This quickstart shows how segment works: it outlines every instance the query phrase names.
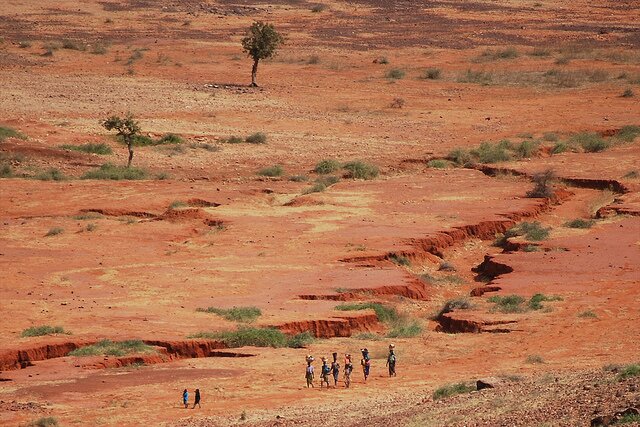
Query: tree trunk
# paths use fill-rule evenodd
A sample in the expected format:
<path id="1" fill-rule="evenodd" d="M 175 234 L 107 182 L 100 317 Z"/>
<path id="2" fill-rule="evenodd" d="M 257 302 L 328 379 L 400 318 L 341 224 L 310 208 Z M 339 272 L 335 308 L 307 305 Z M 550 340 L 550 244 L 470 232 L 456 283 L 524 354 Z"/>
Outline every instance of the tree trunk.
<path id="1" fill-rule="evenodd" d="M 259 59 L 255 59 L 254 62 L 252 69 L 252 81 L 251 85 L 252 87 L 256 87 L 258 86 L 257 81 L 257 75 L 258 65 Z"/>
<path id="2" fill-rule="evenodd" d="M 134 153 L 132 143 L 131 143 L 127 145 L 129 152 L 127 167 L 128 169 L 131 165 Z"/>

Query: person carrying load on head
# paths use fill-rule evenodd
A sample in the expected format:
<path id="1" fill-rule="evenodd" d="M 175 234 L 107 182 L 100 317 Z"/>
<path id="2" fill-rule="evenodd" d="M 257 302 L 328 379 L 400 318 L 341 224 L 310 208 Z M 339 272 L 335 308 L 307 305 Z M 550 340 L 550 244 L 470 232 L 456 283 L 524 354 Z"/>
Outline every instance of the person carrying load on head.
<path id="1" fill-rule="evenodd" d="M 363 369 L 365 383 L 370 373 L 371 360 L 370 359 L 369 352 L 367 348 L 363 348 L 365 349 L 361 349 L 362 357 L 361 361 L 361 365 Z"/>
<path id="2" fill-rule="evenodd" d="M 321 368 L 321 389 L 324 382 L 325 383 L 327 388 L 329 387 L 329 377 L 331 370 L 330 366 L 327 364 L 327 360 L 326 357 L 322 357 L 322 360 L 323 364 Z"/>
<path id="3" fill-rule="evenodd" d="M 353 366 L 350 354 L 346 354 L 345 357 L 344 378 L 345 383 L 345 387 L 348 388 L 350 387 L 350 381 L 351 383 L 350 377 L 353 370 Z"/>
<path id="4" fill-rule="evenodd" d="M 388 367 L 389 372 L 389 376 L 396 376 L 396 372 L 395 367 L 396 367 L 396 363 L 395 346 L 394 344 L 390 344 L 389 347 L 389 352 L 386 363 Z"/>
<path id="5" fill-rule="evenodd" d="M 337 362 L 338 353 L 334 352 L 335 353 L 332 353 L 333 358 L 333 362 L 331 364 L 331 371 L 333 376 L 334 382 L 334 387 L 337 387 L 338 377 L 339 377 L 340 365 L 338 361 Z"/>
<path id="6" fill-rule="evenodd" d="M 306 358 L 307 365 L 306 370 L 306 377 L 307 387 L 314 387 L 313 383 L 314 377 L 314 368 L 312 365 L 312 361 L 313 363 L 314 359 L 312 355 L 307 355 Z"/>

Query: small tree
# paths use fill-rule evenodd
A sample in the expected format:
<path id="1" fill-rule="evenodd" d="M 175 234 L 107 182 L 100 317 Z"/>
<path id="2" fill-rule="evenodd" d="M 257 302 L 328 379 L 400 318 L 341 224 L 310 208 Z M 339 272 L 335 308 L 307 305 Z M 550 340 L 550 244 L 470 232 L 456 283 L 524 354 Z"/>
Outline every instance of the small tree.
<path id="1" fill-rule="evenodd" d="M 127 167 L 128 169 L 131 165 L 134 153 L 133 149 L 133 145 L 135 141 L 135 137 L 140 133 L 141 129 L 137 121 L 135 121 L 131 113 L 127 113 L 127 115 L 123 118 L 114 115 L 102 122 L 102 126 L 108 130 L 117 130 L 117 135 L 121 137 L 123 141 L 127 146 L 129 153 Z"/>
<path id="2" fill-rule="evenodd" d="M 252 24 L 247 33 L 247 36 L 242 39 L 242 43 L 243 51 L 254 60 L 252 71 L 252 81 L 251 86 L 258 87 L 256 79 L 259 60 L 270 58 L 274 56 L 279 46 L 284 43 L 284 38 L 281 34 L 277 32 L 272 24 L 257 21 Z"/>

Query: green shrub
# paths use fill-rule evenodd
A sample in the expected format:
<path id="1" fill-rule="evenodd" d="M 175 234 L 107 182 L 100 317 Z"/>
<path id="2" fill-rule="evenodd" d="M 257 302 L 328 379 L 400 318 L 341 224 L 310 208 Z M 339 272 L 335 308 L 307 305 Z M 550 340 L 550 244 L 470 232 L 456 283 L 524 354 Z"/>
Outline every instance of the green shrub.
<path id="1" fill-rule="evenodd" d="M 238 136 L 231 136 L 227 138 L 221 140 L 221 142 L 231 144 L 238 144 L 243 142 L 244 141 L 243 138 L 242 138 Z"/>
<path id="2" fill-rule="evenodd" d="M 542 302 L 553 301 L 559 301 L 563 299 L 558 296 L 548 296 L 539 293 L 532 296 L 529 301 L 528 304 L 529 309 L 534 310 L 539 310 L 543 308 Z"/>
<path id="3" fill-rule="evenodd" d="M 50 168 L 45 171 L 37 173 L 34 178 L 39 180 L 46 181 L 61 181 L 67 179 L 61 171 L 56 168 Z"/>
<path id="4" fill-rule="evenodd" d="M 22 49 L 29 48 L 33 45 L 32 44 L 31 41 L 25 40 L 23 40 L 18 42 L 18 47 Z"/>
<path id="5" fill-rule="evenodd" d="M 467 166 L 473 164 L 473 157 L 469 151 L 461 148 L 457 148 L 452 151 L 447 155 L 447 159 L 453 162 L 459 166 Z"/>
<path id="6" fill-rule="evenodd" d="M 640 376 L 640 364 L 629 364 L 631 365 L 624 366 L 619 372 L 617 377 L 619 381 L 638 376 Z"/>
<path id="7" fill-rule="evenodd" d="M 396 309 L 392 307 L 380 303 L 372 302 L 363 302 L 365 303 L 342 304 L 335 307 L 336 310 L 345 311 L 356 311 L 369 309 L 374 310 L 379 321 L 383 323 L 388 323 L 396 321 L 399 319 L 399 315 Z"/>
<path id="8" fill-rule="evenodd" d="M 183 138 L 176 134 L 170 133 L 166 133 L 154 143 L 154 145 L 175 144 L 179 144 L 184 142 Z"/>
<path id="9" fill-rule="evenodd" d="M 599 152 L 603 151 L 607 149 L 609 145 L 602 137 L 595 133 L 590 133 L 584 132 L 572 136 L 570 141 L 582 147 L 584 151 L 590 153 L 595 152 Z"/>
<path id="10" fill-rule="evenodd" d="M 578 313 L 578 317 L 583 318 L 596 318 L 598 317 L 596 313 L 590 310 L 585 310 L 587 311 L 584 311 L 579 314 Z"/>
<path id="11" fill-rule="evenodd" d="M 76 40 L 64 39 L 62 42 L 62 48 L 65 49 L 81 51 L 85 51 L 86 50 L 86 46 L 85 44 L 81 42 Z"/>
<path id="12" fill-rule="evenodd" d="M 511 148 L 511 144 L 508 140 L 504 140 L 496 144 L 492 144 L 488 142 L 483 142 L 478 148 L 471 151 L 471 154 L 476 157 L 480 163 L 494 163 L 511 160 L 511 156 L 508 150 Z"/>
<path id="13" fill-rule="evenodd" d="M 493 310 L 498 311 L 504 313 L 518 313 L 524 311 L 522 305 L 526 299 L 518 295 L 509 295 L 507 296 L 493 296 L 488 299 L 488 301 L 495 304 Z"/>
<path id="14" fill-rule="evenodd" d="M 54 417 L 43 417 L 31 422 L 26 426 L 30 427 L 55 427 L 59 426 L 58 420 Z"/>
<path id="15" fill-rule="evenodd" d="M 626 88 L 620 96 L 624 98 L 627 98 L 634 97 L 634 91 L 630 88 Z"/>
<path id="16" fill-rule="evenodd" d="M 360 161 L 351 161 L 353 162 L 348 162 L 343 165 L 343 168 L 347 170 L 349 178 L 358 179 L 370 180 L 375 178 L 379 175 L 379 170 L 377 166 Z"/>
<path id="17" fill-rule="evenodd" d="M 175 200 L 169 205 L 169 209 L 172 209 L 170 210 L 186 207 L 189 205 L 185 202 L 180 200 Z"/>
<path id="18" fill-rule="evenodd" d="M 266 134 L 261 132 L 257 132 L 246 137 L 245 141 L 248 143 L 255 144 L 265 144 L 267 141 L 267 136 Z"/>
<path id="19" fill-rule="evenodd" d="M 61 148 L 68 150 L 97 154 L 102 155 L 107 155 L 112 154 L 112 150 L 107 144 L 103 143 L 85 143 L 87 144 L 77 145 L 66 144 L 61 146 Z"/>
<path id="20" fill-rule="evenodd" d="M 0 164 L 0 178 L 9 178 L 13 176 L 13 170 L 10 164 L 5 163 L 1 163 L 3 164 Z"/>
<path id="21" fill-rule="evenodd" d="M 107 339 L 104 339 L 95 344 L 78 348 L 69 353 L 70 356 L 79 356 L 77 357 L 104 355 L 115 356 L 119 357 L 129 354 L 154 353 L 156 351 L 153 347 L 146 344 L 140 340 L 129 340 L 118 342 L 114 342 Z"/>
<path id="22" fill-rule="evenodd" d="M 294 182 L 307 182 L 309 179 L 310 178 L 305 175 L 293 175 L 288 178 L 288 180 Z"/>
<path id="23" fill-rule="evenodd" d="M 489 72 L 480 71 L 476 71 L 469 69 L 464 73 L 459 76 L 457 81 L 460 83 L 472 83 L 484 85 L 488 85 L 492 83 L 493 75 Z"/>
<path id="24" fill-rule="evenodd" d="M 532 241 L 539 241 L 543 240 L 547 238 L 549 234 L 550 228 L 546 228 L 542 227 L 538 220 L 533 222 L 523 222 L 519 224 L 518 229 L 519 235 L 524 235 L 527 240 Z"/>
<path id="25" fill-rule="evenodd" d="M 541 57 L 546 57 L 551 55 L 551 51 L 549 49 L 545 48 L 537 47 L 532 50 L 529 54 L 530 56 Z"/>
<path id="26" fill-rule="evenodd" d="M 633 142 L 640 134 L 640 126 L 631 125 L 627 125 L 622 127 L 616 134 L 616 138 L 624 142 Z"/>
<path id="27" fill-rule="evenodd" d="M 478 59 L 482 61 L 487 61 L 505 59 L 513 59 L 518 57 L 519 55 L 518 51 L 513 47 L 508 47 L 504 49 L 488 49 L 484 50 Z"/>
<path id="28" fill-rule="evenodd" d="M 537 173 L 533 175 L 532 179 L 534 183 L 534 188 L 527 192 L 526 196 L 530 198 L 549 198 L 553 196 L 553 184 L 555 180 L 555 174 L 552 169 L 548 169 Z"/>
<path id="29" fill-rule="evenodd" d="M 390 330 L 387 335 L 388 338 L 409 338 L 419 336 L 422 332 L 422 327 L 419 322 L 415 320 L 409 321 L 400 321 L 393 324 Z"/>
<path id="30" fill-rule="evenodd" d="M 288 338 L 287 347 L 294 348 L 305 348 L 314 341 L 314 336 L 308 331 L 301 333 Z"/>
<path id="31" fill-rule="evenodd" d="M 256 173 L 261 176 L 274 177 L 279 177 L 283 175 L 284 173 L 284 169 L 279 165 L 275 165 L 261 169 Z"/>
<path id="32" fill-rule="evenodd" d="M 438 68 L 429 68 L 425 70 L 423 75 L 422 76 L 423 79 L 436 80 L 440 78 L 441 76 L 441 70 Z"/>
<path id="33" fill-rule="evenodd" d="M 385 77 L 389 79 L 394 79 L 396 80 L 404 78 L 406 72 L 400 69 L 395 68 L 386 72 Z"/>
<path id="34" fill-rule="evenodd" d="M 442 169 L 447 168 L 449 167 L 449 163 L 445 160 L 438 159 L 434 159 L 427 162 L 427 166 L 431 168 L 435 168 Z"/>
<path id="35" fill-rule="evenodd" d="M 45 237 L 53 236 L 61 234 L 65 231 L 64 230 L 62 227 L 52 227 L 45 235 Z"/>
<path id="36" fill-rule="evenodd" d="M 543 135 L 543 139 L 546 141 L 550 142 L 554 142 L 558 140 L 558 136 L 556 133 L 552 132 L 545 132 Z"/>
<path id="37" fill-rule="evenodd" d="M 449 313 L 455 310 L 464 310 L 472 308 L 473 306 L 470 301 L 466 298 L 457 298 L 446 301 L 444 305 L 434 317 L 434 319 L 438 319 L 444 315 L 444 314 Z"/>
<path id="38" fill-rule="evenodd" d="M 21 336 L 24 337 L 32 337 L 49 335 L 58 334 L 64 334 L 66 333 L 63 327 L 57 326 L 41 325 L 43 326 L 36 326 L 27 328 L 22 331 Z"/>
<path id="39" fill-rule="evenodd" d="M 91 50 L 91 54 L 98 55 L 102 55 L 106 54 L 108 50 L 108 46 L 105 44 L 99 42 L 95 44 L 94 44 Z"/>
<path id="40" fill-rule="evenodd" d="M 410 259 L 402 255 L 394 254 L 390 254 L 388 258 L 391 261 L 395 264 L 402 266 L 409 266 L 412 264 L 411 263 Z"/>
<path id="41" fill-rule="evenodd" d="M 315 13 L 319 13 L 324 11 L 325 10 L 327 6 L 323 4 L 316 4 L 311 8 L 311 12 Z"/>
<path id="42" fill-rule="evenodd" d="M 144 179 L 148 176 L 145 170 L 133 167 L 129 167 L 117 166 L 109 163 L 105 163 L 98 169 L 91 170 L 82 175 L 81 179 L 117 180 L 137 180 Z"/>
<path id="43" fill-rule="evenodd" d="M 595 223 L 595 221 L 591 220 L 586 220 L 578 218 L 567 222 L 563 225 L 570 228 L 587 229 L 592 227 Z"/>
<path id="44" fill-rule="evenodd" d="M 280 348 L 304 345 L 310 338 L 310 333 L 299 334 L 292 337 L 289 337 L 276 328 L 262 328 L 240 327 L 234 331 L 216 332 L 212 333 L 208 332 L 202 332 L 190 336 L 187 338 L 197 338 L 218 339 L 224 342 L 229 348 L 235 348 L 247 346 Z"/>
<path id="45" fill-rule="evenodd" d="M 567 151 L 569 148 L 568 144 L 565 142 L 557 142 L 551 150 L 552 154 L 559 154 Z"/>
<path id="46" fill-rule="evenodd" d="M 476 387 L 471 386 L 464 383 L 453 384 L 447 385 L 440 387 L 434 391 L 433 396 L 433 400 L 437 400 L 448 397 L 460 394 L 468 393 L 474 391 L 476 391 Z"/>
<path id="47" fill-rule="evenodd" d="M 540 144 L 538 141 L 528 140 L 524 140 L 514 148 L 514 152 L 518 158 L 530 158 L 538 154 L 540 148 Z"/>
<path id="48" fill-rule="evenodd" d="M 212 313 L 220 316 L 227 320 L 241 322 L 252 322 L 256 320 L 262 314 L 260 309 L 256 307 L 250 306 L 252 307 L 235 307 L 228 309 L 224 309 L 213 307 L 209 307 L 205 309 L 199 308 L 196 310 L 200 312 Z"/>
<path id="49" fill-rule="evenodd" d="M 522 250 L 525 252 L 529 253 L 531 252 L 535 252 L 539 251 L 540 248 L 536 245 L 530 244 L 528 244 L 524 246 Z"/>
<path id="50" fill-rule="evenodd" d="M 436 277 L 426 273 L 425 273 L 420 275 L 421 280 L 430 283 L 462 284 L 465 283 L 464 279 L 456 275 L 449 275 L 441 277 Z"/>
<path id="51" fill-rule="evenodd" d="M 338 170 L 342 167 L 340 162 L 336 160 L 332 159 L 324 159 L 315 166 L 314 171 L 319 174 L 328 174 L 334 172 Z"/>
<path id="52" fill-rule="evenodd" d="M 3 126 L 0 126 L 0 142 L 3 142 L 5 139 L 10 138 L 26 139 L 26 136 L 12 128 Z"/>
<path id="53" fill-rule="evenodd" d="M 614 425 L 619 425 L 630 424 L 639 425 L 640 423 L 640 414 L 636 414 L 628 413 L 623 415 L 619 418 L 617 420 Z"/>

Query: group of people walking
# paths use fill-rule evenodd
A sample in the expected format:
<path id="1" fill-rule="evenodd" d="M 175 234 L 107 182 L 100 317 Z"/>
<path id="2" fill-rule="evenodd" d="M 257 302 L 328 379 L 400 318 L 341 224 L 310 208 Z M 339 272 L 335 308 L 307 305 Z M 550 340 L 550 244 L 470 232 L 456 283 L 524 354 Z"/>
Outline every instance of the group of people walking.
<path id="1" fill-rule="evenodd" d="M 332 352 L 333 360 L 329 366 L 327 357 L 321 357 L 322 365 L 320 369 L 320 388 L 326 385 L 329 388 L 331 376 L 333 379 L 334 387 L 337 387 L 340 373 L 340 364 L 338 361 L 338 353 Z M 311 355 L 307 355 L 306 358 L 307 365 L 305 374 L 307 387 L 314 387 L 315 371 L 313 364 L 315 358 Z M 366 382 L 370 374 L 371 364 L 371 359 L 368 348 L 361 349 L 362 356 L 360 363 L 363 371 L 364 381 Z M 395 345 L 390 343 L 386 364 L 389 372 L 389 376 L 396 376 L 396 364 Z M 349 354 L 345 354 L 344 369 L 344 383 L 346 388 L 349 388 L 351 383 L 351 376 L 353 369 L 352 356 Z"/>
<path id="2" fill-rule="evenodd" d="M 200 391 L 201 390 L 197 389 L 195 391 L 194 403 L 192 409 L 196 408 L 196 404 L 200 409 L 200 402 L 201 398 Z M 182 398 L 185 409 L 188 408 L 189 404 L 188 402 L 189 400 L 189 393 L 187 389 L 184 389 Z"/>

